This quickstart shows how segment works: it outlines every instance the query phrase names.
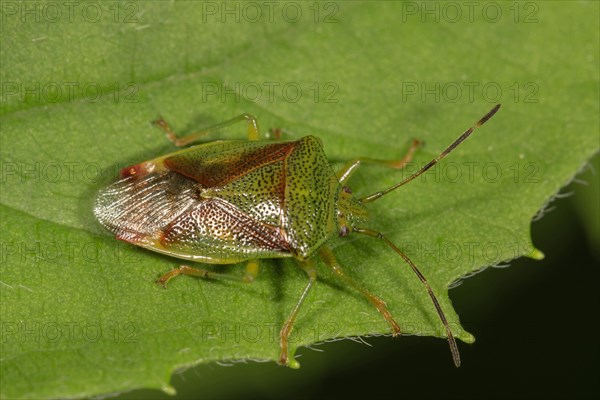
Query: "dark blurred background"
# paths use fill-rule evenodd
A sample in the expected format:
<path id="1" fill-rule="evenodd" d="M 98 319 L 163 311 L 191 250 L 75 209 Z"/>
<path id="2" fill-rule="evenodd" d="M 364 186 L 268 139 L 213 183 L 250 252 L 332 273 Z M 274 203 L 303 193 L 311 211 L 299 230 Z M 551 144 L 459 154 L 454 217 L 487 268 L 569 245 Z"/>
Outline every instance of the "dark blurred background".
<path id="1" fill-rule="evenodd" d="M 453 367 L 446 342 L 440 339 L 414 337 L 365 339 L 372 347 L 348 340 L 319 346 L 323 352 L 300 348 L 302 368 L 295 371 L 273 364 L 202 365 L 173 376 L 171 382 L 178 392 L 174 398 L 158 391 L 142 390 L 121 395 L 123 399 L 250 398 L 321 398 L 327 396 L 376 398 L 393 396 L 397 398 L 463 398 L 470 399 L 493 398 L 600 399 L 598 324 L 600 304 L 599 284 L 600 232 L 599 157 L 595 156 L 592 166 L 561 192 L 574 194 L 556 200 L 550 205 L 551 211 L 540 220 L 532 223 L 533 243 L 547 255 L 543 262 L 526 259 L 513 260 L 508 268 L 490 268 L 465 281 L 458 287 L 450 291 L 451 298 L 463 324 L 477 339 L 473 345 L 459 343 L 463 364 L 459 370 Z"/>

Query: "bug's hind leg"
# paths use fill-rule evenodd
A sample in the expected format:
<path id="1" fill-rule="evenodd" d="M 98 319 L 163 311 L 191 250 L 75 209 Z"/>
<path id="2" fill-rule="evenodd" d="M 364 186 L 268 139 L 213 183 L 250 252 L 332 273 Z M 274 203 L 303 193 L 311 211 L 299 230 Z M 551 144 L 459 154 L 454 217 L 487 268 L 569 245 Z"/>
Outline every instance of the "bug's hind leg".
<path id="1" fill-rule="evenodd" d="M 204 269 L 191 267 L 184 265 L 174 269 L 164 275 L 155 282 L 158 283 L 165 287 L 168 281 L 177 276 L 182 275 L 186 275 L 212 279 L 220 279 L 231 280 L 246 283 L 253 283 L 259 272 L 259 267 L 258 260 L 252 260 L 247 263 L 245 272 L 242 276 L 228 274 L 218 273 Z"/>
<path id="2" fill-rule="evenodd" d="M 178 138 L 167 122 L 162 118 L 152 122 L 161 128 L 165 131 L 167 138 L 177 146 L 181 147 L 197 141 L 206 136 L 237 123 L 246 121 L 248 125 L 247 130 L 247 138 L 251 141 L 255 141 L 260 139 L 258 124 L 256 117 L 249 114 L 241 114 L 241 115 L 213 126 L 204 129 L 180 138 Z"/>
<path id="3" fill-rule="evenodd" d="M 394 160 L 384 160 L 368 158 L 358 158 L 348 161 L 336 174 L 338 179 L 342 185 L 346 182 L 359 166 L 363 163 L 377 164 L 396 169 L 401 169 L 411 162 L 414 154 L 418 148 L 422 146 L 422 142 L 414 138 L 407 152 L 402 158 Z"/>
<path id="4" fill-rule="evenodd" d="M 294 351 L 289 351 L 289 337 L 293 329 L 293 326 L 300 308 L 302 305 L 315 281 L 317 276 L 316 269 L 312 261 L 307 260 L 305 261 L 299 261 L 300 267 L 307 273 L 309 280 L 294 308 L 285 322 L 280 331 L 280 348 L 281 350 L 278 364 L 282 365 L 286 365 L 292 368 L 296 369 L 300 367 L 300 364 L 294 359 Z"/>
<path id="5" fill-rule="evenodd" d="M 338 278 L 342 279 L 347 284 L 359 292 L 375 306 L 392 328 L 393 337 L 398 335 L 402 332 L 398 324 L 393 318 L 384 301 L 380 298 L 374 295 L 360 285 L 360 284 L 344 273 L 335 256 L 331 250 L 324 245 L 319 251 L 319 253 L 324 262 L 331 268 Z"/>

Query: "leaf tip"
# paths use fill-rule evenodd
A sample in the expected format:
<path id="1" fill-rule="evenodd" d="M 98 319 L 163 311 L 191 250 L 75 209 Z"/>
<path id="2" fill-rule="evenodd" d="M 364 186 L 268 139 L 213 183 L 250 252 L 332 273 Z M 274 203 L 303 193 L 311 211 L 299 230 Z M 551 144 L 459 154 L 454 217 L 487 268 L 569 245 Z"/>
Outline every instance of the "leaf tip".
<path id="1" fill-rule="evenodd" d="M 175 388 L 170 385 L 166 384 L 161 387 L 161 390 L 168 395 L 174 396 L 177 393 Z"/>
<path id="2" fill-rule="evenodd" d="M 543 260 L 545 257 L 544 253 L 538 249 L 534 248 L 533 249 L 527 256 L 529 258 L 536 260 Z"/>
<path id="3" fill-rule="evenodd" d="M 293 359 L 292 359 L 288 361 L 287 367 L 291 368 L 292 369 L 296 370 L 300 368 L 300 364 L 297 360 Z"/>
<path id="4" fill-rule="evenodd" d="M 464 335 L 459 336 L 459 337 L 463 342 L 468 344 L 472 344 L 475 342 L 475 338 L 471 333 L 464 331 Z"/>

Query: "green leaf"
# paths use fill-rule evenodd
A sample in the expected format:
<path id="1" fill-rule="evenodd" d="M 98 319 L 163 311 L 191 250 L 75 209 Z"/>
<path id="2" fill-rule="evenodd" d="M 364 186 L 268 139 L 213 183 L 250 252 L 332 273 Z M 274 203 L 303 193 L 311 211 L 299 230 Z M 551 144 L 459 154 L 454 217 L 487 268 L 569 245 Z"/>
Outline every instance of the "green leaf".
<path id="1" fill-rule="evenodd" d="M 500 16 L 483 15 L 478 8 L 471 21 L 466 15 L 455 21 L 442 12 L 437 20 L 419 9 L 421 3 L 372 2 L 368 3 L 280 3 L 257 17 L 246 3 L 237 2 L 238 16 L 223 12 L 223 3 L 126 2 L 71 6 L 51 3 L 62 12 L 54 15 L 42 3 L 2 3 L 1 202 L 1 394 L 3 398 L 81 397 L 145 387 L 168 390 L 172 371 L 199 363 L 233 359 L 276 360 L 279 352 L 278 331 L 307 282 L 303 272 L 290 261 L 265 261 L 258 280 L 252 285 L 178 278 L 164 291 L 153 280 L 178 264 L 176 260 L 125 244 L 111 237 L 95 220 L 91 210 L 96 192 L 117 177 L 118 168 L 175 150 L 150 121 L 162 114 L 181 135 L 248 111 L 258 117 L 262 128 L 282 127 L 290 139 L 311 133 L 320 137 L 336 168 L 353 157 L 396 158 L 404 154 L 413 136 L 427 143 L 404 172 L 365 165 L 349 182 L 355 194 L 365 196 L 395 183 L 432 158 L 497 102 L 504 103 L 500 112 L 431 172 L 371 205 L 370 227 L 381 231 L 410 256 L 430 282 L 458 338 L 471 343 L 474 337 L 462 329 L 446 293 L 448 285 L 478 269 L 524 255 L 537 256 L 528 232 L 532 217 L 598 149 L 598 2 L 530 3 L 529 7 L 500 3 Z M 384 299 L 407 334 L 444 336 L 440 321 L 422 284 L 396 254 L 372 238 L 352 236 L 331 243 L 346 272 Z M 293 338 L 293 346 L 304 346 L 334 338 L 390 333 L 386 322 L 366 300 L 341 284 L 320 262 L 318 282 L 299 315 Z M 214 268 L 240 274 L 240 265 Z M 242 129 L 228 135 L 241 137 Z"/>

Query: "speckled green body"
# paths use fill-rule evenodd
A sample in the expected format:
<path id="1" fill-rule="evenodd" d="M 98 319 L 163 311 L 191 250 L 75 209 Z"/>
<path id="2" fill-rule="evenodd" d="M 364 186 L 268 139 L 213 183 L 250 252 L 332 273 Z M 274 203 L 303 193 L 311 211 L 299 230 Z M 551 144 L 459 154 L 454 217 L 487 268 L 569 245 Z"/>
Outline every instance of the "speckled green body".
<path id="1" fill-rule="evenodd" d="M 216 264 L 226 264 L 254 259 L 291 257 L 305 259 L 311 256 L 332 236 L 338 233 L 338 202 L 342 188 L 329 164 L 319 139 L 307 136 L 295 141 L 217 141 L 192 147 L 126 168 L 121 173 L 121 179 L 100 192 L 95 207 L 95 213 L 99 221 L 120 239 L 156 251 L 183 259 Z"/>

